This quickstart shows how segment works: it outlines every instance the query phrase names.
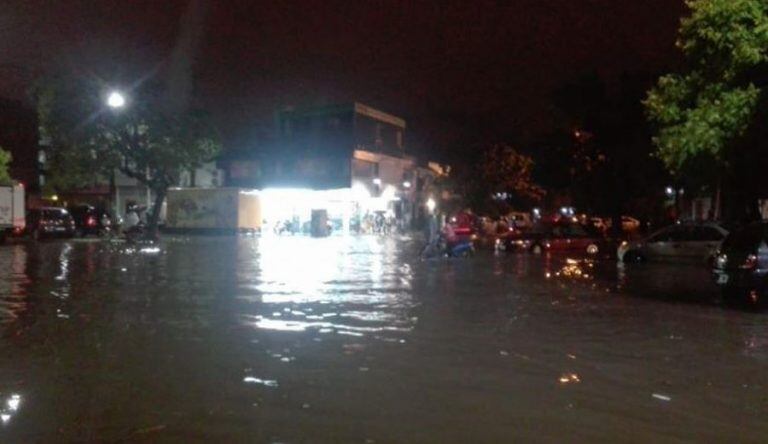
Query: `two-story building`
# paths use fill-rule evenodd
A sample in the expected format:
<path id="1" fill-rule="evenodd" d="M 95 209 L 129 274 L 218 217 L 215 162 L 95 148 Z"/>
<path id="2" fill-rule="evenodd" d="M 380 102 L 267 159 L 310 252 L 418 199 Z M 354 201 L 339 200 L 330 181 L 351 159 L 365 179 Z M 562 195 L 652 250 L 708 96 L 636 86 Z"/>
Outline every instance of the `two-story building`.
<path id="1" fill-rule="evenodd" d="M 225 155 L 220 162 L 227 186 L 259 189 L 265 232 L 278 230 L 304 231 L 310 222 L 313 210 L 324 210 L 335 231 L 370 231 L 377 221 L 386 220 L 389 225 L 396 224 L 401 228 L 412 227 L 422 196 L 420 190 L 436 172 L 417 162 L 416 158 L 406 154 L 404 144 L 406 124 L 403 119 L 359 103 L 279 111 L 275 117 L 276 138 L 272 144 L 250 152 Z"/>

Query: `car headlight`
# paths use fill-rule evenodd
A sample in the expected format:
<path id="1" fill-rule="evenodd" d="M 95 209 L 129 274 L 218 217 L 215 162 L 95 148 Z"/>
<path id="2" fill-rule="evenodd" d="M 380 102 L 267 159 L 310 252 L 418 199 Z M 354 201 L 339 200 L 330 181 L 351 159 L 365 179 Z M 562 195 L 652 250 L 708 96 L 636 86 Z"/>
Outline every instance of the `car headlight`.
<path id="1" fill-rule="evenodd" d="M 723 269 L 725 268 L 727 264 L 728 258 L 726 254 L 720 254 L 716 256 L 715 263 L 716 268 Z"/>

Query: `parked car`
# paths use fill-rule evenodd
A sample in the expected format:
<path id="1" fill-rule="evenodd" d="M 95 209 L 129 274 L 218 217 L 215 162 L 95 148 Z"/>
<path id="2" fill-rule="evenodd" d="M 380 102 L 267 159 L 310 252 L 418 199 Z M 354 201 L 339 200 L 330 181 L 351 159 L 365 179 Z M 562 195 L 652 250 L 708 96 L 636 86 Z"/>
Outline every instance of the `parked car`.
<path id="1" fill-rule="evenodd" d="M 625 215 L 621 217 L 621 225 L 622 231 L 629 233 L 637 231 L 640 227 L 640 222 L 638 219 Z M 593 226 L 602 231 L 607 231 L 613 226 L 613 220 L 609 217 L 602 217 L 594 216 L 589 219 L 589 221 Z"/>
<path id="2" fill-rule="evenodd" d="M 605 251 L 606 239 L 598 233 L 589 232 L 585 226 L 567 219 L 561 219 L 557 221 L 541 221 L 537 223 L 528 231 L 516 231 L 505 238 L 499 240 L 499 248 L 508 251 L 528 251 L 535 254 L 540 254 L 545 251 L 586 253 L 592 255 Z"/>
<path id="3" fill-rule="evenodd" d="M 44 207 L 32 209 L 28 212 L 26 222 L 26 229 L 28 234 L 34 239 L 59 236 L 68 237 L 74 237 L 76 228 L 75 223 L 72 217 L 66 209 L 57 207 Z"/>
<path id="4" fill-rule="evenodd" d="M 642 240 L 635 242 L 622 242 L 618 248 L 617 253 L 618 259 L 626 263 L 669 258 L 683 258 L 707 260 L 711 260 L 715 252 L 729 232 L 719 224 L 706 222 L 708 223 L 694 223 L 676 224 L 662 228 Z"/>
<path id="5" fill-rule="evenodd" d="M 531 214 L 527 212 L 511 212 L 506 216 L 509 223 L 513 228 L 524 230 L 532 227 L 533 221 Z"/>
<path id="6" fill-rule="evenodd" d="M 621 219 L 622 230 L 625 232 L 634 232 L 640 228 L 640 222 L 638 219 L 628 216 L 622 216 Z"/>
<path id="7" fill-rule="evenodd" d="M 764 294 L 768 280 L 768 222 L 758 222 L 736 230 L 729 234 L 716 254 L 713 266 L 713 275 L 716 283 L 720 285 L 726 297 L 738 297 L 749 296 L 754 303 Z"/>
<path id="8" fill-rule="evenodd" d="M 112 221 L 110 216 L 104 211 L 100 211 L 89 205 L 79 205 L 68 207 L 68 211 L 74 220 L 76 228 L 75 234 L 79 237 L 83 237 L 89 235 L 102 235 L 112 229 Z"/>

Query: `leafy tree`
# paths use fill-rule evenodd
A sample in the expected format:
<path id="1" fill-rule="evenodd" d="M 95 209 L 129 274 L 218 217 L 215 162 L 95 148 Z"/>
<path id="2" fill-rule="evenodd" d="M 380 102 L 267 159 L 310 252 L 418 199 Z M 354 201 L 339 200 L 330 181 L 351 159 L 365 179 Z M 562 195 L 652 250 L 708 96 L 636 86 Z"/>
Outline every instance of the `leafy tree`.
<path id="1" fill-rule="evenodd" d="M 765 88 L 768 69 L 768 3 L 763 0 L 690 0 L 686 2 L 691 14 L 681 20 L 677 45 L 684 55 L 687 66 L 686 71 L 661 76 L 654 88 L 650 90 L 644 103 L 650 120 L 658 126 L 654 141 L 659 156 L 671 171 L 682 173 L 691 168 L 688 164 L 713 164 L 722 172 L 733 172 L 738 160 L 755 155 L 745 151 L 754 150 L 756 145 L 744 142 L 758 140 L 756 131 L 764 131 L 765 124 L 757 113 L 766 106 Z"/>
<path id="2" fill-rule="evenodd" d="M 9 172 L 9 165 L 12 159 L 11 153 L 0 148 L 0 185 L 9 185 L 12 181 Z"/>
<path id="3" fill-rule="evenodd" d="M 520 153 L 512 147 L 506 144 L 495 144 L 482 151 L 479 161 L 470 165 L 457 165 L 457 173 L 454 179 L 456 184 L 461 184 L 461 192 L 469 205 L 478 211 L 494 214 L 504 213 L 512 206 L 526 206 L 541 200 L 545 193 L 544 189 L 535 183 L 533 179 L 534 162 L 532 158 Z"/>
<path id="4" fill-rule="evenodd" d="M 150 235 L 155 233 L 160 210 L 168 188 L 178 182 L 181 172 L 198 167 L 215 156 L 221 147 L 215 133 L 204 114 L 194 109 L 175 109 L 169 106 L 166 91 L 162 85 L 148 82 L 127 92 L 126 104 L 123 108 L 111 109 L 105 103 L 108 92 L 106 85 L 92 79 L 71 75 L 61 75 L 40 80 L 34 91 L 37 102 L 42 137 L 50 140 L 48 159 L 50 179 L 53 185 L 61 189 L 86 186 L 107 180 L 117 170 L 151 189 L 155 198 L 148 226 Z"/>

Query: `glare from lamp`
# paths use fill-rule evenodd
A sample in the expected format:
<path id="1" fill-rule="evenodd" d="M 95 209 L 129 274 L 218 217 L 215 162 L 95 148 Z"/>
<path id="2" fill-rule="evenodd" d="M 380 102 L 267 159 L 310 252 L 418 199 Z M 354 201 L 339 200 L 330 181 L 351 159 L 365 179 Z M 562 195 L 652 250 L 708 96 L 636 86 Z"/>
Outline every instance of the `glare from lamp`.
<path id="1" fill-rule="evenodd" d="M 107 104 L 110 108 L 117 109 L 121 108 L 125 106 L 125 97 L 120 92 L 116 91 L 112 91 L 107 98 Z"/>
<path id="2" fill-rule="evenodd" d="M 436 207 L 436 203 L 434 199 L 430 197 L 426 202 L 426 205 L 431 214 L 433 211 L 434 213 L 434 211 Z"/>

